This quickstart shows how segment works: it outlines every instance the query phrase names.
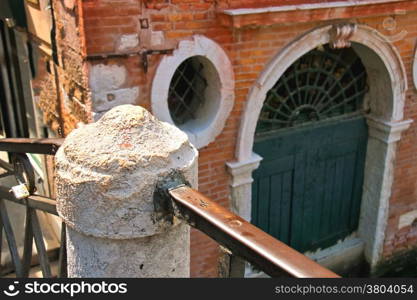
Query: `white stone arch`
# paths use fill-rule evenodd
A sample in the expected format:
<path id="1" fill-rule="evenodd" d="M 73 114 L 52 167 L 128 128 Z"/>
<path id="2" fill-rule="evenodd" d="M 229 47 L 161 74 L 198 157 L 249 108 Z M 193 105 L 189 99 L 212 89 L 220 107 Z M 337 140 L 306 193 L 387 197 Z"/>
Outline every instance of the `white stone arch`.
<path id="1" fill-rule="evenodd" d="M 178 48 L 174 51 L 172 55 L 166 55 L 161 61 L 157 69 L 152 83 L 151 98 L 152 111 L 155 116 L 161 120 L 173 124 L 175 124 L 171 117 L 168 105 L 168 100 L 169 87 L 174 74 L 178 67 L 186 60 L 192 57 L 200 57 L 205 67 L 205 75 L 209 85 L 206 91 L 206 102 L 197 114 L 197 119 L 186 123 L 178 127 L 187 133 L 192 143 L 199 149 L 214 141 L 217 136 L 221 133 L 228 117 L 233 107 L 234 99 L 234 76 L 233 67 L 226 53 L 216 42 L 201 35 L 196 35 L 190 40 L 184 40 L 179 43 Z"/>
<path id="2" fill-rule="evenodd" d="M 411 120 L 403 121 L 403 111 L 407 86 L 407 79 L 404 66 L 398 53 L 388 40 L 374 29 L 364 25 L 357 25 L 356 31 L 350 39 L 355 50 L 362 59 L 368 74 L 370 89 L 366 99 L 371 109 L 371 113 L 367 117 L 369 128 L 369 136 L 367 150 L 363 196 L 358 236 L 364 243 L 366 260 L 373 266 L 377 264 L 382 252 L 388 213 L 388 206 L 391 190 L 396 144 L 401 139 L 401 132 L 409 127 Z M 249 93 L 242 119 L 236 149 L 236 161 L 228 163 L 228 169 L 232 176 L 232 208 L 245 219 L 250 219 L 251 211 L 251 194 L 252 172 L 257 169 L 262 158 L 252 151 L 256 126 L 261 109 L 267 93 L 287 69 L 292 64 L 300 57 L 316 47 L 330 42 L 330 31 L 333 26 L 329 25 L 311 30 L 288 45 L 275 56 L 262 73 Z"/>
<path id="3" fill-rule="evenodd" d="M 413 60 L 413 65 L 412 63 L 413 68 L 412 70 L 413 78 L 414 88 L 417 89 L 417 43 L 415 46 Z"/>

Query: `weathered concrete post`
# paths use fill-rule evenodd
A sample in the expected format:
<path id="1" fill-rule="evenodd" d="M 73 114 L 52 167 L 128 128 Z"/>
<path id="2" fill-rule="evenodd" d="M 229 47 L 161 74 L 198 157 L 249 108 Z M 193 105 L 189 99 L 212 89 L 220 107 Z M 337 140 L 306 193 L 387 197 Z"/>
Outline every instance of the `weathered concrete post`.
<path id="1" fill-rule="evenodd" d="M 68 136 L 56 156 L 57 208 L 67 227 L 68 277 L 189 277 L 189 226 L 177 220 L 171 221 L 159 218 L 155 212 L 153 198 L 157 182 L 173 171 L 181 172 L 190 184 L 196 188 L 197 180 L 197 151 L 189 142 L 186 134 L 170 124 L 159 121 L 143 108 L 130 105 L 123 105 L 115 108 L 107 113 L 97 122 L 75 130 Z"/>

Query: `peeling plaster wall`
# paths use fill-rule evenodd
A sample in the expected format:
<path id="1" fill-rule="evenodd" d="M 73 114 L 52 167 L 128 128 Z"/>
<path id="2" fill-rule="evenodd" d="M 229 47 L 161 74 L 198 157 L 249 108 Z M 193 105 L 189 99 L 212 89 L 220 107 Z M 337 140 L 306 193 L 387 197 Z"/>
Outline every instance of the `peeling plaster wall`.
<path id="1" fill-rule="evenodd" d="M 92 94 L 92 102 L 95 120 L 101 117 L 103 113 L 118 105 L 127 104 L 136 104 L 139 96 L 139 87 L 125 87 L 127 76 L 127 71 L 125 66 L 117 64 L 96 64 L 90 66 L 89 75 L 89 83 Z"/>

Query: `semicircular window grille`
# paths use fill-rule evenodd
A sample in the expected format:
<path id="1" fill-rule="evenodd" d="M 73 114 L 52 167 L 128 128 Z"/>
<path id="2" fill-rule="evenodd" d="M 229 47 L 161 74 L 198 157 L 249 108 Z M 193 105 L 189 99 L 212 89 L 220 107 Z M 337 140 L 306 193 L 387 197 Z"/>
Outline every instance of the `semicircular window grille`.
<path id="1" fill-rule="evenodd" d="M 327 44 L 311 51 L 304 55 L 288 68 L 279 80 L 267 93 L 257 126 L 257 133 L 262 133 L 322 120 L 349 114 L 358 113 L 363 110 L 363 100 L 367 90 L 366 70 L 357 54 L 351 48 L 337 49 L 331 49 Z"/>

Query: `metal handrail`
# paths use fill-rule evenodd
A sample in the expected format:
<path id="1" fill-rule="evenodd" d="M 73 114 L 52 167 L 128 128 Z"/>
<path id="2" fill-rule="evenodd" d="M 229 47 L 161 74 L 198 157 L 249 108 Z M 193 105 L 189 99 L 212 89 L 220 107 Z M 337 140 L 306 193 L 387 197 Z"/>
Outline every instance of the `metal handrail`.
<path id="1" fill-rule="evenodd" d="M 15 153 L 30 153 L 41 154 L 54 155 L 59 148 L 62 144 L 64 140 L 63 138 L 34 139 L 32 138 L 4 138 L 0 140 L 0 151 L 5 151 Z"/>

